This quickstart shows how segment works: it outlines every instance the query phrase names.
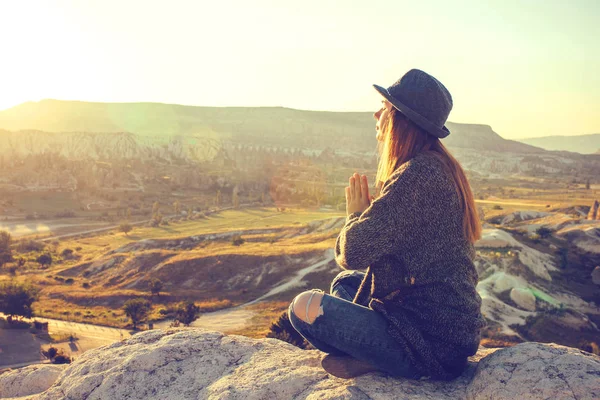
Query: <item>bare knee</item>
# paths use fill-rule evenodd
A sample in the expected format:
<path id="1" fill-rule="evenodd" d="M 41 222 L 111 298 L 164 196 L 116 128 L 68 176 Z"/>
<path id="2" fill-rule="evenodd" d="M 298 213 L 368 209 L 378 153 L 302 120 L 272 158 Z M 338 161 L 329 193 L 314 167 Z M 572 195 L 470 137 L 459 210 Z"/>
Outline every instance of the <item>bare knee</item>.
<path id="1" fill-rule="evenodd" d="M 314 322 L 317 317 L 323 314 L 322 301 L 323 293 L 320 291 L 313 290 L 309 291 L 306 291 L 296 296 L 292 304 L 292 309 L 295 316 L 305 322 L 311 324 Z"/>

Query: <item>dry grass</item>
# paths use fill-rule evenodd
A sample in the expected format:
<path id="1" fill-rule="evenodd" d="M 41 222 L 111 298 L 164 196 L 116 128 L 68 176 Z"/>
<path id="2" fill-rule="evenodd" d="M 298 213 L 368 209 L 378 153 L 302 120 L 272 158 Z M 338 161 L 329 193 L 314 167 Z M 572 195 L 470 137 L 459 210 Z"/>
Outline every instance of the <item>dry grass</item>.
<path id="1" fill-rule="evenodd" d="M 86 307 L 59 299 L 54 299 L 44 298 L 33 304 L 34 311 L 36 316 L 67 321 L 83 323 L 92 323 L 98 325 L 117 327 L 123 327 L 129 321 L 121 309 L 113 309 L 102 306 L 92 306 Z"/>
<path id="2" fill-rule="evenodd" d="M 33 305 L 36 315 L 49 318 L 121 327 L 129 322 L 120 308 L 127 299 L 138 297 L 150 298 L 146 282 L 151 277 L 157 276 L 154 271 L 159 263 L 182 265 L 181 270 L 190 278 L 178 277 L 185 280 L 193 277 L 197 281 L 226 280 L 232 278 L 227 274 L 238 273 L 231 265 L 219 264 L 219 260 L 227 260 L 241 268 L 256 264 L 256 260 L 265 259 L 285 267 L 278 274 L 286 274 L 295 266 L 286 262 L 285 257 L 307 259 L 334 246 L 335 235 L 330 232 L 319 232 L 296 236 L 306 223 L 341 216 L 341 212 L 325 212 L 297 209 L 288 209 L 284 212 L 279 212 L 272 208 L 229 210 L 214 214 L 205 219 L 178 222 L 162 227 L 137 227 L 129 236 L 113 232 L 100 232 L 94 236 L 66 239 L 53 246 L 53 254 L 59 254 L 65 249 L 73 249 L 75 259 L 60 261 L 43 270 L 36 266 L 20 271 L 16 280 L 32 284 L 40 290 L 40 299 Z M 256 298 L 265 292 L 265 288 L 258 287 L 229 291 L 225 300 L 223 289 L 197 289 L 193 286 L 169 284 L 171 276 L 159 276 L 166 285 L 160 297 L 155 299 L 150 319 L 164 318 L 166 313 L 179 302 L 186 299 L 194 300 L 204 312 L 210 312 L 233 306 Z M 193 249 L 165 248 L 118 254 L 124 258 L 119 264 L 129 268 L 118 283 L 113 283 L 114 276 L 126 272 L 117 266 L 98 273 L 84 274 L 91 262 L 114 257 L 110 252 L 125 245 L 145 239 L 166 240 L 172 241 L 195 235 L 229 232 L 250 229 L 268 229 L 276 232 L 241 234 L 246 242 L 240 246 L 233 246 L 230 238 L 217 239 L 201 242 Z M 9 279 L 8 275 L 0 275 L 0 280 Z M 269 276 L 271 280 L 281 278 L 277 275 Z M 266 281 L 262 285 L 270 285 L 277 282 Z M 218 267 L 212 267 L 213 260 L 217 261 Z M 271 320 L 263 324 L 267 330 Z"/>

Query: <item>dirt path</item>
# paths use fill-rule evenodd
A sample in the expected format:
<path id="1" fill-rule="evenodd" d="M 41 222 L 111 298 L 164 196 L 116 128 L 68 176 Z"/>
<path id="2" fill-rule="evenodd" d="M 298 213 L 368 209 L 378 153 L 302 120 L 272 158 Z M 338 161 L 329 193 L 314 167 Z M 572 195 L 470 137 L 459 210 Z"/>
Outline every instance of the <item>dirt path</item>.
<path id="1" fill-rule="evenodd" d="M 0 368 L 9 365 L 23 363 L 38 363 L 40 359 L 40 350 L 53 346 L 62 350 L 66 353 L 77 357 L 85 351 L 122 340 L 131 336 L 130 331 L 123 329 L 44 318 L 34 318 L 41 322 L 48 322 L 48 330 L 51 335 L 74 335 L 77 339 L 73 342 L 64 342 L 53 344 L 45 343 L 25 329 L 0 329 L 0 355 Z"/>

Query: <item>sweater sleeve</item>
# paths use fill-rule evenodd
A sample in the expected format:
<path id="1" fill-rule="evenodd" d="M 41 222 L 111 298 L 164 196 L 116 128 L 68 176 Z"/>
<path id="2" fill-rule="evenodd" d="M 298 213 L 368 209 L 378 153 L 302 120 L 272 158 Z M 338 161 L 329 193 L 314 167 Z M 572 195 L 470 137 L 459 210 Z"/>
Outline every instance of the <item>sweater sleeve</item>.
<path id="1" fill-rule="evenodd" d="M 416 203 L 420 201 L 418 194 L 419 189 L 413 184 L 414 180 L 407 168 L 407 163 L 393 173 L 383 186 L 379 197 L 371 202 L 370 206 L 362 213 L 354 213 L 349 215 L 336 240 L 335 251 L 335 261 L 343 269 L 353 270 L 364 269 L 385 255 L 397 252 L 405 240 L 411 229 L 417 221 L 415 219 L 422 211 Z"/>

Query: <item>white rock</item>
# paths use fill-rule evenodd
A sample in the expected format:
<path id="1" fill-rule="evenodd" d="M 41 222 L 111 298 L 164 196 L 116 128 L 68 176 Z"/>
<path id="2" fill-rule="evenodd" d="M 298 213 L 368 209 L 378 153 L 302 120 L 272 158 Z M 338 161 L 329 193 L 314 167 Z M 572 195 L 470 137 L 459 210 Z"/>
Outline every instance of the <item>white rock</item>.
<path id="1" fill-rule="evenodd" d="M 60 373 L 68 366 L 64 364 L 41 364 L 29 366 L 22 368 L 8 371 L 0 375 L 0 398 L 13 398 L 26 396 L 40 393 L 48 389 L 57 379 Z"/>
<path id="2" fill-rule="evenodd" d="M 600 357 L 575 349 L 554 344 L 547 344 L 528 342 L 500 350 L 484 358 L 480 361 L 474 377 L 466 391 L 468 400 L 491 399 L 508 399 L 517 400 L 540 399 L 565 400 L 578 399 L 600 399 Z"/>
<path id="3" fill-rule="evenodd" d="M 536 297 L 532 294 L 530 290 L 521 288 L 513 288 L 510 292 L 510 296 L 511 300 L 521 308 L 528 311 L 536 311 Z"/>
<path id="4" fill-rule="evenodd" d="M 592 272 L 591 276 L 592 278 L 592 282 L 597 285 L 600 285 L 600 266 L 596 266 Z"/>
<path id="5" fill-rule="evenodd" d="M 443 399 L 507 399 L 514 400 L 539 398 L 566 399 L 581 399 L 596 398 L 600 393 L 600 357 L 562 346 L 528 343 L 505 349 L 480 349 L 462 376 L 450 382 L 425 380 L 419 381 L 390 377 L 382 373 L 372 373 L 350 380 L 339 379 L 327 374 L 320 366 L 321 352 L 302 350 L 276 339 L 255 339 L 194 328 L 149 331 L 137 334 L 126 340 L 86 352 L 65 370 L 54 385 L 34 399 L 174 399 L 313 399 Z"/>

